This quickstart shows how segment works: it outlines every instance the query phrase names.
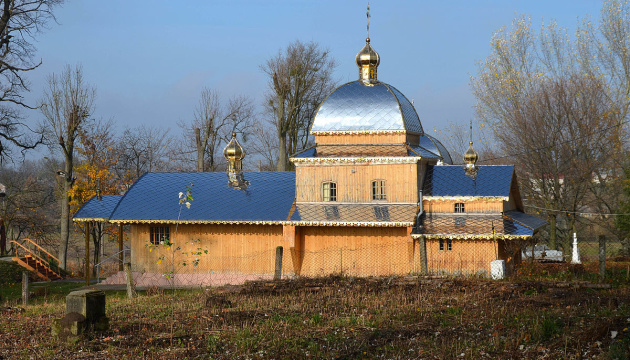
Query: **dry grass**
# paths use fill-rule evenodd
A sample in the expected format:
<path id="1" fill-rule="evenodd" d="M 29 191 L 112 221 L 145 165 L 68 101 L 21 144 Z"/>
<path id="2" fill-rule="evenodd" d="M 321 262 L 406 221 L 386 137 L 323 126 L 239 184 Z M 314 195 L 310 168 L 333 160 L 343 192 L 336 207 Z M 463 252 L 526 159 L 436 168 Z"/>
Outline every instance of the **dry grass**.
<path id="1" fill-rule="evenodd" d="M 629 347 L 630 290 L 626 288 L 596 290 L 574 284 L 535 281 L 499 282 L 481 279 L 421 278 L 360 278 L 329 277 L 275 282 L 256 282 L 241 286 L 216 288 L 209 291 L 178 291 L 173 302 L 171 292 L 153 291 L 151 296 L 144 294 L 131 301 L 119 293 L 108 293 L 107 308 L 111 329 L 104 333 L 90 334 L 72 343 L 60 341 L 49 336 L 50 321 L 63 315 L 64 307 L 62 302 L 31 306 L 23 313 L 8 310 L 0 314 L 0 358 L 136 358 L 291 359 L 306 358 L 365 359 L 520 358 L 627 358 L 630 354 Z"/>

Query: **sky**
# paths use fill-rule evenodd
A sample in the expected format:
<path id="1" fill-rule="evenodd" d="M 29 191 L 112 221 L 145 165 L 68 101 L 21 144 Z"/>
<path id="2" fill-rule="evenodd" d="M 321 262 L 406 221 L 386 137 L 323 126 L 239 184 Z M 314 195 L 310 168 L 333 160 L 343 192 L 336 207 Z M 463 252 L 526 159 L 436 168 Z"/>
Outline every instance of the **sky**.
<path id="1" fill-rule="evenodd" d="M 338 64 L 333 77 L 341 84 L 358 79 L 355 55 L 366 44 L 366 1 L 313 0 L 309 1 L 269 0 L 153 1 L 127 0 L 89 1 L 70 0 L 55 10 L 57 21 L 36 36 L 37 59 L 41 59 L 42 65 L 27 75 L 31 90 L 26 99 L 33 104 L 41 99 L 49 74 L 62 72 L 65 65 L 82 65 L 85 81 L 97 89 L 95 117 L 113 121 L 121 133 L 125 127 L 154 126 L 179 135 L 178 121 L 190 121 L 204 87 L 219 91 L 223 99 L 238 95 L 250 96 L 260 111 L 268 79 L 259 66 L 293 41 L 315 42 L 328 49 Z M 394 86 L 413 101 L 426 133 L 436 133 L 450 123 L 468 124 L 474 117 L 474 99 L 469 84 L 477 69 L 477 63 L 489 56 L 492 34 L 503 26 L 508 26 L 518 14 L 530 14 L 535 28 L 543 21 L 554 19 L 571 33 L 580 19 L 590 16 L 594 23 L 599 17 L 601 0 L 484 0 L 414 1 L 372 0 L 370 4 L 370 43 L 381 56 L 378 79 Z M 41 121 L 41 115 L 33 110 L 26 114 L 31 125 Z M 261 122 L 266 116 L 261 113 L 256 116 Z"/>

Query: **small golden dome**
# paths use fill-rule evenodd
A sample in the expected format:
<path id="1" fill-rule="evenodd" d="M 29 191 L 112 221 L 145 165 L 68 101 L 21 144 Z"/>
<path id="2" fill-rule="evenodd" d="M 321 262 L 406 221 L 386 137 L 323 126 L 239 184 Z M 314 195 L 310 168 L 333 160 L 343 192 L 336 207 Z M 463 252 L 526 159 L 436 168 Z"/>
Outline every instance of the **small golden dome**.
<path id="1" fill-rule="evenodd" d="M 467 151 L 464 153 L 463 158 L 467 168 L 474 168 L 477 161 L 478 161 L 479 157 L 477 153 L 473 148 L 473 143 L 474 142 L 470 141 L 470 145 Z"/>
<path id="2" fill-rule="evenodd" d="M 238 142 L 236 138 L 236 132 L 232 132 L 232 137 L 230 141 L 225 148 L 223 152 L 224 156 L 227 160 L 242 160 L 246 155 L 244 150 L 242 146 Z"/>
<path id="3" fill-rule="evenodd" d="M 362 49 L 356 56 L 356 62 L 359 67 L 366 66 L 378 66 L 380 63 L 380 57 L 378 53 L 371 47 L 370 42 L 370 38 L 368 37 L 365 45 Z"/>

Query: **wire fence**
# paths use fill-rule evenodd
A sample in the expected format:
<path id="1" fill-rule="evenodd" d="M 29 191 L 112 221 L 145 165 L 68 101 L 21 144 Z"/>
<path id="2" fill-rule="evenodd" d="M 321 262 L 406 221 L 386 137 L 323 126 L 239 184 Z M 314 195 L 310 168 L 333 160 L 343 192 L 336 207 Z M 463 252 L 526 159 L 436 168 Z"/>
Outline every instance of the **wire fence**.
<path id="1" fill-rule="evenodd" d="M 410 275 L 471 276 L 493 277 L 492 262 L 498 258 L 503 260 L 505 265 L 504 274 L 512 279 L 548 277 L 566 279 L 570 278 L 591 280 L 613 278 L 617 281 L 630 282 L 630 258 L 622 257 L 623 244 L 619 242 L 607 242 L 604 268 L 602 272 L 599 254 L 600 244 L 591 240 L 578 243 L 578 262 L 572 251 L 554 250 L 543 244 L 534 244 L 530 242 L 517 242 L 485 240 L 470 240 L 428 239 L 424 241 L 413 241 L 350 247 L 326 247 L 319 249 L 298 251 L 292 248 L 271 249 L 242 256 L 203 254 L 195 264 L 182 259 L 164 257 L 160 264 L 142 268 L 141 264 L 132 264 L 134 285 L 141 288 L 156 287 L 184 287 L 238 284 L 254 280 L 289 279 L 301 276 L 310 277 L 326 276 L 331 274 L 355 277 Z M 102 266 L 99 276 L 107 277 L 101 284 L 126 284 L 125 272 L 118 271 L 118 264 Z"/>

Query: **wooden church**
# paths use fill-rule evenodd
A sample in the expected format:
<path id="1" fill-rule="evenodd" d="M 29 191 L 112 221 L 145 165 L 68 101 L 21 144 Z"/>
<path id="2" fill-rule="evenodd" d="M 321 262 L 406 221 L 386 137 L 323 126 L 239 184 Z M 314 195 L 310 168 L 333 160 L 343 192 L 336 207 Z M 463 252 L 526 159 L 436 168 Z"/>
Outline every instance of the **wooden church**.
<path id="1" fill-rule="evenodd" d="M 234 134 L 223 152 L 229 165 L 226 173 L 145 173 L 124 195 L 93 198 L 77 212 L 73 221 L 102 221 L 130 225 L 131 263 L 138 279 L 156 279 L 156 274 L 168 273 L 174 265 L 162 260 L 171 258 L 175 248 L 176 276 L 188 275 L 189 283 L 212 284 L 222 275 L 242 279 L 273 274 L 276 247 L 283 246 L 283 276 L 314 276 L 332 274 L 360 276 L 420 273 L 490 274 L 492 261 L 500 260 L 508 273 L 519 260 L 522 247 L 546 222 L 524 213 L 514 166 L 479 166 L 472 144 L 464 156 L 465 166 L 452 165 L 450 154 L 438 140 L 426 134 L 412 103 L 396 88 L 377 79 L 380 58 L 368 39 L 356 57 L 360 80 L 347 83 L 334 90 L 320 105 L 310 130 L 315 140 L 315 146 L 291 157 L 296 172 L 242 172 L 242 163 L 245 153 Z M 191 185 L 193 200 L 188 208 L 179 203 L 178 194 Z M 173 243 L 173 249 L 159 245 Z"/>

